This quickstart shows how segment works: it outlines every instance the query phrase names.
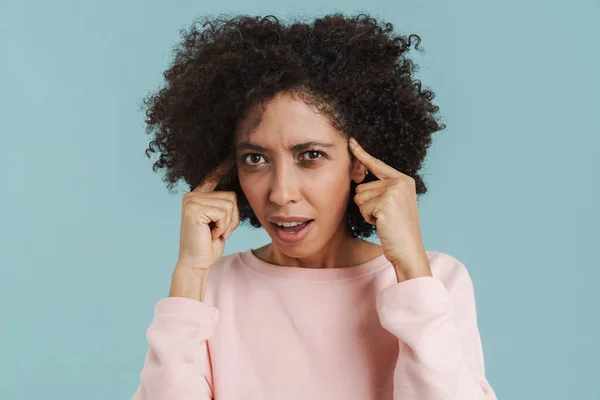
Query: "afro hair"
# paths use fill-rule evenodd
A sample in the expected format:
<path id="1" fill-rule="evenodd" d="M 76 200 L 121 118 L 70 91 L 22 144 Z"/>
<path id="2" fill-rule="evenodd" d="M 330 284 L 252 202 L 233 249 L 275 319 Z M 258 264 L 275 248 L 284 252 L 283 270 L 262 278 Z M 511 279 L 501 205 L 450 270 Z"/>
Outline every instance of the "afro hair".
<path id="1" fill-rule="evenodd" d="M 233 152 L 236 128 L 252 109 L 265 103 L 282 93 L 297 95 L 328 118 L 333 127 L 348 137 L 353 136 L 372 155 L 415 180 L 417 196 L 424 194 L 427 190 L 419 172 L 431 142 L 432 134 L 446 127 L 437 117 L 438 107 L 432 103 L 434 92 L 422 88 L 421 81 L 413 77 L 418 67 L 407 55 L 413 45 L 419 52 L 420 37 L 415 34 L 406 36 L 395 34 L 393 24 L 379 22 L 364 13 L 350 18 L 337 12 L 306 22 L 296 20 L 286 24 L 274 16 L 203 17 L 181 32 L 182 40 L 175 46 L 173 61 L 164 73 L 165 83 L 160 89 L 144 98 L 142 108 L 145 112 L 146 132 L 153 137 L 144 154 L 159 153 L 152 170 L 165 169 L 164 180 L 170 191 L 181 178 L 193 189 L 215 168 Z M 235 167 L 228 176 L 216 189 L 236 192 L 241 221 L 249 221 L 254 228 L 261 226 L 241 189 Z M 377 228 L 364 220 L 353 200 L 356 183 L 350 182 L 351 188 L 346 215 L 351 236 L 368 238 Z M 366 181 L 378 179 L 369 174 Z"/>

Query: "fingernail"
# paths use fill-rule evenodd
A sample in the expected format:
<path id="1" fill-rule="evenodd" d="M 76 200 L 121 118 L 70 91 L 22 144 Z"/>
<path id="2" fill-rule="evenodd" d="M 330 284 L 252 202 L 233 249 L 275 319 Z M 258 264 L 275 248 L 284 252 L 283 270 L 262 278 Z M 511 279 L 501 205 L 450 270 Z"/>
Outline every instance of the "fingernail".
<path id="1" fill-rule="evenodd" d="M 350 139 L 350 144 L 354 145 L 358 143 L 356 141 L 352 136 Z"/>

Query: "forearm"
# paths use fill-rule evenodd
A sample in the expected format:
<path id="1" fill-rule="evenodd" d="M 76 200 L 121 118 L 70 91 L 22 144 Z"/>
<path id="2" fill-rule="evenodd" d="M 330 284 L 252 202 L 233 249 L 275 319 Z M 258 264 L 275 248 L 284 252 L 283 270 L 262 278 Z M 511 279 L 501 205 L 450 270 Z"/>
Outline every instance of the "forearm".
<path id="1" fill-rule="evenodd" d="M 204 301 L 204 299 L 209 269 L 193 269 L 178 265 L 173 272 L 172 277 L 169 297 L 183 297 L 193 299 L 199 301 Z"/>

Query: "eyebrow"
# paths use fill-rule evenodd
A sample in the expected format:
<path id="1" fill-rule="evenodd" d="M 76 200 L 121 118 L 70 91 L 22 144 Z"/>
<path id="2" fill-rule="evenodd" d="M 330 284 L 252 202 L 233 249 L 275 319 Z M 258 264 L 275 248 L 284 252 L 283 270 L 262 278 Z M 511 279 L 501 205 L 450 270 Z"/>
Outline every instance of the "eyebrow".
<path id="1" fill-rule="evenodd" d="M 316 141 L 310 141 L 292 145 L 289 150 L 296 152 L 304 151 L 314 147 L 319 147 L 326 148 L 335 147 L 334 144 Z M 264 147 L 249 141 L 241 141 L 236 147 L 236 151 L 248 150 L 253 151 L 266 152 L 269 150 Z"/>

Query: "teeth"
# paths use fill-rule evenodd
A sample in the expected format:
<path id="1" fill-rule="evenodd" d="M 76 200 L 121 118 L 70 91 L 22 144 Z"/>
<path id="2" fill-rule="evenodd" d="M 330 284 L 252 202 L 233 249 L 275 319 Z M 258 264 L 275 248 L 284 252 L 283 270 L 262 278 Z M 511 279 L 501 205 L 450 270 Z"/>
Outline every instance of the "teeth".
<path id="1" fill-rule="evenodd" d="M 304 223 L 302 222 L 283 222 L 281 223 L 279 222 L 275 223 L 279 226 L 288 227 L 292 227 Z"/>

